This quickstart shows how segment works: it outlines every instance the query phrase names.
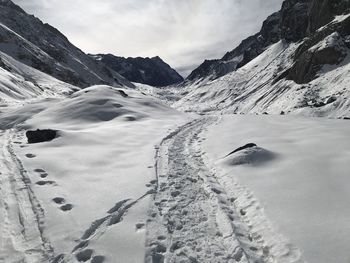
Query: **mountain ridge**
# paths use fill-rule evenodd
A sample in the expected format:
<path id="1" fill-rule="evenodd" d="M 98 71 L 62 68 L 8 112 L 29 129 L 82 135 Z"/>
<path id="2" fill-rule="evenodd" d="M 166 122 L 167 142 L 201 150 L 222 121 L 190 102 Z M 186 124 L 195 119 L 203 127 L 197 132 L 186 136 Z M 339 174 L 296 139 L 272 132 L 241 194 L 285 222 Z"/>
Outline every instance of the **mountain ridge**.
<path id="1" fill-rule="evenodd" d="M 198 67 L 192 71 L 186 79 L 187 81 L 191 82 L 206 78 L 213 80 L 225 75 L 245 65 L 264 51 L 270 45 L 278 42 L 279 40 L 284 39 L 289 42 L 294 42 L 298 41 L 306 35 L 307 27 L 307 10 L 309 9 L 311 0 L 287 0 L 282 3 L 281 10 L 278 11 L 269 16 L 263 23 L 260 31 L 257 33 L 245 39 L 235 48 L 227 53 L 220 59 L 206 60 Z"/>
<path id="2" fill-rule="evenodd" d="M 282 3 L 281 9 L 269 16 L 263 23 L 261 30 L 257 33 L 245 39 L 234 49 L 228 52 L 220 59 L 206 60 L 198 67 L 192 71 L 190 75 L 186 78 L 187 82 L 191 82 L 206 78 L 211 80 L 216 79 L 240 68 L 262 53 L 267 47 L 283 39 L 289 42 L 297 42 L 311 35 L 319 28 L 325 25 L 331 21 L 335 15 L 339 15 L 347 12 L 350 8 L 350 4 L 348 0 L 339 0 L 335 1 L 327 0 L 287 0 Z"/>
<path id="3" fill-rule="evenodd" d="M 175 69 L 172 68 L 158 56 L 152 57 L 126 57 L 116 56 L 112 54 L 97 54 L 95 55 L 89 55 L 95 59 L 95 60 L 100 61 L 110 68 L 114 70 L 124 77 L 130 81 L 159 87 L 166 86 L 179 83 L 184 80 L 182 76 L 177 73 Z"/>
<path id="4" fill-rule="evenodd" d="M 183 89 L 173 95 L 178 97 L 178 101 L 174 103 L 175 107 L 182 110 L 200 112 L 223 111 L 228 113 L 243 114 L 253 113 L 258 114 L 264 113 L 279 114 L 304 114 L 308 116 L 339 118 L 350 118 L 350 78 L 349 74 L 350 66 L 350 1 L 346 0 L 329 1 L 325 0 L 286 0 L 283 4 L 280 13 L 286 13 L 282 28 L 276 13 L 268 18 L 264 23 L 263 28 L 269 24 L 278 26 L 285 37 L 281 37 L 277 30 L 268 32 L 272 39 L 271 44 L 264 47 L 259 40 L 260 35 L 255 35 L 247 40 L 248 49 L 235 49 L 232 53 L 236 59 L 240 58 L 236 66 L 246 58 L 248 58 L 243 64 L 226 72 L 224 66 L 227 61 L 217 60 L 213 63 L 206 61 L 206 69 L 202 66 L 197 69 L 197 77 L 192 80 L 188 78 L 182 85 Z M 306 13 L 304 8 L 300 13 L 302 4 L 309 6 Z M 309 21 L 318 21 L 318 16 L 322 16 L 321 22 L 314 23 Z M 223 74 L 218 74 L 220 67 L 224 69 Z M 256 49 L 250 49 L 257 43 Z M 279 36 L 274 40 L 273 35 Z M 237 56 L 236 51 L 241 57 Z"/>
<path id="5" fill-rule="evenodd" d="M 73 45 L 60 31 L 48 24 L 43 23 L 41 20 L 32 15 L 27 14 L 23 9 L 9 0 L 0 0 L 0 50 L 23 63 L 50 75 L 62 81 L 81 87 L 85 87 L 97 84 L 107 84 L 111 85 L 118 84 L 133 87 L 131 83 L 114 71 L 98 63 L 91 58 L 80 49 Z"/>

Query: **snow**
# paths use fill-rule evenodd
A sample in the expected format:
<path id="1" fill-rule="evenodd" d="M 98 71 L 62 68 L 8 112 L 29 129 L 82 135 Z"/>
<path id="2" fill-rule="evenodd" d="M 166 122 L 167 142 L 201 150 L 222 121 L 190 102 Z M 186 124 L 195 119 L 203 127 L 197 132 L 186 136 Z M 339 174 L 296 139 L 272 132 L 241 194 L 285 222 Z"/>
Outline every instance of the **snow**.
<path id="1" fill-rule="evenodd" d="M 350 14 L 345 14 L 336 16 L 335 17 L 330 23 L 323 26 L 316 30 L 319 32 L 323 31 L 329 24 L 336 24 L 340 23 L 344 21 L 348 18 L 350 17 Z"/>
<path id="2" fill-rule="evenodd" d="M 350 219 L 350 212 L 348 208 L 349 192 L 347 188 L 348 182 L 348 163 L 350 156 L 350 142 L 348 138 L 350 131 L 349 121 L 343 120 L 331 120 L 320 118 L 307 118 L 292 116 L 259 116 L 251 115 L 237 116 L 223 116 L 219 122 L 200 135 L 202 139 L 202 150 L 206 153 L 208 162 L 219 170 L 218 175 L 226 187 L 226 191 L 237 189 L 236 183 L 251 192 L 255 200 L 259 200 L 259 208 L 262 212 L 262 217 L 266 217 L 274 227 L 274 231 L 282 234 L 301 250 L 307 262 L 311 263 L 328 262 L 344 263 L 349 261 L 348 246 L 350 239 L 350 228 L 348 223 Z M 257 147 L 223 158 L 230 152 L 247 143 L 254 143 L 273 154 L 273 158 L 267 158 Z M 253 219 L 253 227 L 266 229 L 264 221 L 258 217 Z M 258 158 L 252 158 L 251 152 L 260 153 Z M 275 232 L 267 234 L 275 236 Z M 236 162 L 242 159 L 246 162 Z M 246 200 L 241 201 L 244 205 Z"/>
<path id="3" fill-rule="evenodd" d="M 1 52 L 0 53 L 0 58 L 2 63 L 6 66 L 7 70 L 1 67 L 0 70 L 0 103 L 5 105 L 11 102 L 14 103 L 30 99 L 34 99 L 52 97 L 59 97 L 70 93 L 78 88 L 72 85 L 65 83 L 35 69 L 21 63 L 15 60 L 11 57 Z"/>
<path id="4" fill-rule="evenodd" d="M 320 51 L 325 49 L 328 48 L 334 48 L 338 50 L 344 50 L 344 43 L 341 37 L 338 32 L 334 32 L 328 36 L 323 40 L 319 42 L 314 46 L 309 49 L 312 52 Z"/>
<path id="5" fill-rule="evenodd" d="M 145 228 L 137 230 L 135 225 L 140 223 L 144 225 L 148 206 L 149 181 L 154 180 L 154 148 L 166 134 L 169 129 L 188 120 L 186 116 L 138 92 L 120 87 L 96 86 L 78 92 L 66 99 L 49 99 L 31 103 L 13 111 L 8 112 L 2 116 L 1 124 L 2 128 L 10 128 L 16 124 L 18 129 L 10 130 L 14 151 L 25 167 L 31 186 L 45 213 L 44 233 L 51 246 L 55 248 L 55 255 L 64 254 L 68 262 L 75 262 L 77 254 L 85 249 L 79 249 L 72 254 L 73 248 L 81 242 L 84 234 L 96 219 L 105 219 L 104 223 L 85 239 L 89 241 L 88 249 L 93 249 L 93 256 L 103 255 L 107 262 L 113 262 L 113 257 L 138 262 L 142 261 L 144 253 Z M 59 130 L 59 137 L 51 142 L 31 145 L 26 144 L 23 129 L 47 128 Z M 131 207 L 125 207 L 129 214 L 121 219 L 121 223 L 109 226 L 108 223 L 111 218 L 123 217 L 124 210 L 118 210 L 113 213 L 107 213 L 116 203 L 130 198 Z M 64 198 L 64 203 L 56 204 L 52 198 Z M 63 205 L 72 205 L 72 210 L 62 211 Z M 116 249 L 114 244 L 123 244 Z"/>
<path id="6" fill-rule="evenodd" d="M 350 115 L 349 108 L 350 103 L 349 99 L 350 95 L 349 84 L 350 80 L 348 72 L 350 66 L 348 56 L 338 65 L 326 65 L 319 71 L 316 79 L 309 83 L 302 85 L 297 84 L 293 81 L 282 78 L 276 81 L 283 73 L 293 65 L 293 57 L 300 44 L 289 44 L 282 41 L 272 45 L 264 52 L 259 56 L 241 68 L 220 78 L 213 81 L 205 81 L 187 86 L 180 89 L 174 88 L 173 95 L 180 94 L 172 105 L 177 109 L 188 112 L 215 112 L 222 111 L 226 113 L 254 113 L 261 114 L 265 112 L 272 114 L 279 114 L 283 111 L 287 114 L 295 114 L 308 116 L 338 118 L 346 117 Z M 331 97 L 335 97 L 337 101 L 320 107 L 314 107 L 307 104 L 308 101 L 326 101 Z M 344 50 L 348 55 L 350 50 Z"/>
<path id="7" fill-rule="evenodd" d="M 50 47 L 59 47 L 68 52 L 66 64 L 61 65 L 38 47 L 0 23 L 0 31 L 14 42 L 0 46 L 0 92 L 0 262 L 12 263 L 65 262 L 210 262 L 214 263 L 229 262 L 280 262 L 311 263 L 330 262 L 345 263 L 349 261 L 348 246 L 350 242 L 348 174 L 348 162 L 350 158 L 349 123 L 344 117 L 350 117 L 350 52 L 337 31 L 312 47 L 311 52 L 331 47 L 341 48 L 345 57 L 338 65 L 324 65 L 319 71 L 315 80 L 302 86 L 282 76 L 293 65 L 293 56 L 301 43 L 288 43 L 281 41 L 268 47 L 262 54 L 238 70 L 213 81 L 211 77 L 182 85 L 158 88 L 126 81 L 117 74 L 111 73 L 123 85 L 114 87 L 102 85 L 81 89 L 58 80 L 16 60 L 18 45 L 56 68 L 55 72 L 63 72 L 69 68 L 89 82 L 95 83 L 106 77 L 96 64 L 73 46 L 67 48 L 62 38 L 55 44 L 47 42 Z M 26 142 L 25 131 L 37 129 L 57 129 L 57 137 L 49 142 L 30 144 Z M 343 22 L 349 15 L 337 16 L 331 23 Z M 238 57 L 228 62 L 234 64 L 243 58 Z"/>
<path id="8" fill-rule="evenodd" d="M 336 16 L 332 22 L 333 23 L 339 23 L 345 20 L 350 17 L 350 14 L 342 14 L 344 15 L 340 15 Z"/>

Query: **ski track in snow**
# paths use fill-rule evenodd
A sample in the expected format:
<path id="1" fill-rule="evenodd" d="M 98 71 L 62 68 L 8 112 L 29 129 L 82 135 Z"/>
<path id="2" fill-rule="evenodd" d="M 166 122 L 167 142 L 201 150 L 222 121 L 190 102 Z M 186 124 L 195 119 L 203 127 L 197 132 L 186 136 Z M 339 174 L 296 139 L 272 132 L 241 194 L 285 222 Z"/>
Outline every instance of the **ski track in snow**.
<path id="1" fill-rule="evenodd" d="M 233 195 L 231 191 L 226 192 L 224 185 L 220 183 L 220 179 L 213 168 L 209 168 L 204 161 L 205 157 L 201 151 L 199 135 L 204 131 L 205 127 L 216 122 L 219 117 L 203 117 L 183 126 L 165 138 L 157 150 L 156 159 L 157 190 L 153 198 L 147 222 L 147 236 L 145 262 L 149 263 L 204 262 L 302 262 L 300 251 L 287 243 L 282 242 L 278 235 L 271 239 L 265 240 L 263 234 L 258 232 L 266 232 L 263 225 L 254 226 L 254 220 L 249 220 L 250 215 L 254 216 L 263 214 L 248 212 L 251 207 L 255 210 L 262 210 L 250 193 L 239 197 Z M 268 222 L 260 219 L 258 223 Z M 240 204 L 247 205 L 243 209 Z"/>
<path id="2" fill-rule="evenodd" d="M 12 145 L 12 141 L 16 136 L 13 130 L 0 131 L 0 143 L 1 147 L 0 154 L 0 214 L 0 262 L 17 262 L 30 263 L 47 262 L 52 256 L 53 250 L 49 242 L 43 235 L 44 211 L 40 205 L 31 187 L 31 183 L 21 162 L 14 152 Z"/>
<path id="3" fill-rule="evenodd" d="M 219 117 L 209 116 L 197 119 L 179 128 L 164 138 L 160 146 L 156 147 L 155 164 L 156 179 L 150 183 L 151 189 L 137 199 L 126 199 L 119 201 L 103 215 L 92 222 L 72 249 L 65 254 L 55 255 L 54 249 L 44 235 L 44 211 L 31 188 L 32 184 L 20 160 L 15 154 L 12 144 L 22 140 L 23 134 L 10 130 L 0 132 L 1 153 L 0 171 L 0 220 L 5 223 L 0 225 L 0 262 L 22 262 L 26 263 L 47 262 L 57 263 L 70 262 L 104 262 L 105 256 L 95 254 L 94 246 L 89 246 L 103 236 L 112 227 L 121 222 L 132 207 L 148 195 L 153 195 L 147 221 L 146 251 L 145 263 L 210 262 L 303 262 L 300 251 L 273 233 L 269 232 L 272 228 L 264 217 L 261 207 L 250 192 L 237 184 L 227 185 L 221 172 L 216 170 L 215 165 L 210 164 L 200 146 L 201 140 L 200 135 L 209 126 L 219 121 Z M 46 172 L 41 169 L 36 169 L 36 172 Z"/>

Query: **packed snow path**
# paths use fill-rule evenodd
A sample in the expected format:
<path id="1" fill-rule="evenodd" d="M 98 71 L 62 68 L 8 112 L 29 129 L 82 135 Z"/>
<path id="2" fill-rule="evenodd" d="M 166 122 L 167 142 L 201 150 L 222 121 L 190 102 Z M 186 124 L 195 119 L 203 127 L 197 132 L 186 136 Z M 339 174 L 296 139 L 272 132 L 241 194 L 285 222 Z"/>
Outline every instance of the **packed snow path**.
<path id="1" fill-rule="evenodd" d="M 0 262 L 26 262 L 31 263 L 48 261 L 52 254 L 52 249 L 49 242 L 45 239 L 41 225 L 44 219 L 44 212 L 33 192 L 30 186 L 30 181 L 26 174 L 22 164 L 15 154 L 11 144 L 16 143 L 14 132 L 10 130 L 0 131 L 0 212 Z"/>
<path id="2" fill-rule="evenodd" d="M 165 138 L 158 149 L 156 155 L 157 191 L 151 206 L 147 228 L 147 243 L 146 262 L 167 262 L 171 263 L 182 262 L 302 262 L 299 252 L 291 247 L 285 245 L 283 255 L 275 256 L 273 250 L 260 235 L 253 231 L 253 226 L 246 221 L 244 211 L 235 205 L 236 197 L 228 194 L 215 173 L 206 165 L 199 145 L 200 141 L 199 134 L 209 125 L 216 121 L 217 117 L 206 117 L 194 121 L 180 128 Z"/>

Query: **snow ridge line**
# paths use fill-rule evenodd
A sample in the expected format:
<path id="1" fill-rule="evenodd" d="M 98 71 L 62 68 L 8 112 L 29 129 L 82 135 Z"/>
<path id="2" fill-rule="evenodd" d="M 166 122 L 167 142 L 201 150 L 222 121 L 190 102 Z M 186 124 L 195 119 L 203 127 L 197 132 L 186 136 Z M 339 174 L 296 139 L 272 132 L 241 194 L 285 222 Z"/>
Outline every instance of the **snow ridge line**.
<path id="1" fill-rule="evenodd" d="M 235 198 L 230 198 L 211 172 L 204 163 L 201 152 L 196 144 L 199 139 L 198 135 L 205 127 L 215 122 L 218 118 L 204 117 L 191 122 L 179 128 L 164 139 L 157 151 L 156 165 L 158 182 L 157 192 L 154 196 L 151 206 L 147 223 L 147 234 L 145 262 L 243 262 L 273 262 L 267 249 L 261 246 L 252 236 L 244 222 L 240 220 L 239 212 L 234 204 Z"/>
<path id="2" fill-rule="evenodd" d="M 45 214 L 31 187 L 31 182 L 22 163 L 15 153 L 11 143 L 14 134 L 14 130 L 8 130 L 0 134 L 3 143 L 1 153 L 2 162 L 0 164 L 2 173 L 1 178 L 1 189 L 0 193 L 2 201 L 3 215 L 5 223 L 2 230 L 1 241 L 1 248 L 12 247 L 13 253 L 5 255 L 0 249 L 0 259 L 4 258 L 12 263 L 12 260 L 31 263 L 46 262 L 53 257 L 54 252 L 48 239 L 44 235 L 44 231 L 43 227 Z"/>

